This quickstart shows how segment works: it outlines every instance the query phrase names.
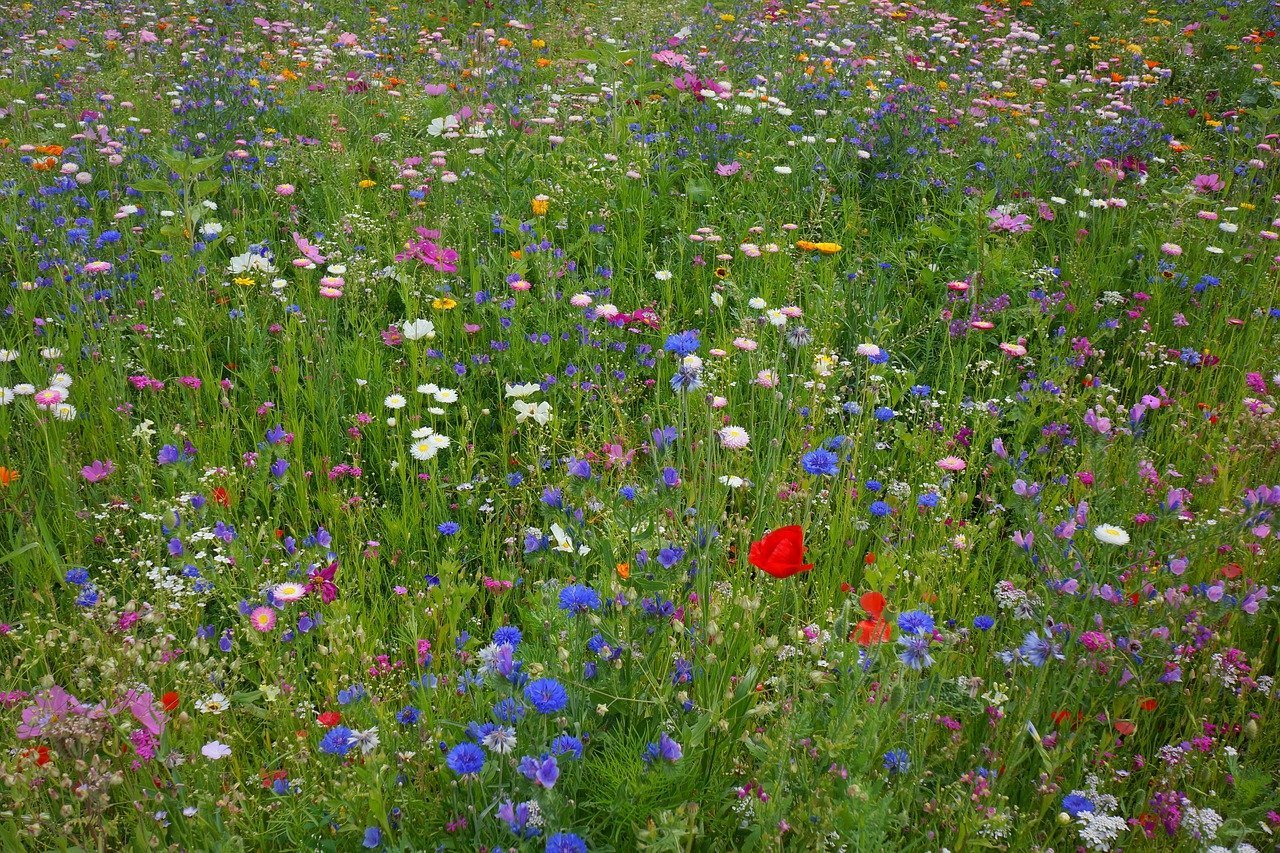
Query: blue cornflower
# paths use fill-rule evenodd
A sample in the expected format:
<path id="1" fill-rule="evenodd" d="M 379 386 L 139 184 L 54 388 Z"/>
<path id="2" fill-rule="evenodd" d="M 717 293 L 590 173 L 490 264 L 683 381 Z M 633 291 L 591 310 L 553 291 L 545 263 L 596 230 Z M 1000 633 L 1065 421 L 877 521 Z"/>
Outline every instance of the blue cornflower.
<path id="1" fill-rule="evenodd" d="M 931 665 L 933 661 L 929 653 L 932 639 L 931 635 L 905 635 L 899 637 L 898 643 L 903 647 L 898 656 L 900 661 L 913 669 L 921 670 Z"/>
<path id="2" fill-rule="evenodd" d="M 1083 813 L 1094 813 L 1096 806 L 1092 801 L 1085 797 L 1075 794 L 1067 794 L 1062 801 L 1062 809 L 1073 818 L 1077 818 Z"/>
<path id="3" fill-rule="evenodd" d="M 446 758 L 446 763 L 448 767 L 460 776 L 477 775 L 483 768 L 485 764 L 485 755 L 483 749 L 474 743 L 467 741 L 459 744 L 451 749 Z"/>
<path id="4" fill-rule="evenodd" d="M 65 576 L 65 581 L 70 584 L 81 586 L 87 583 L 89 579 L 89 574 L 88 570 L 82 567 L 77 567 L 67 570 Z"/>
<path id="5" fill-rule="evenodd" d="M 837 474 L 839 462 L 838 457 L 829 450 L 819 448 L 806 453 L 801 460 L 802 469 L 808 474 L 816 476 L 833 476 Z"/>
<path id="6" fill-rule="evenodd" d="M 545 848 L 545 853 L 587 853 L 588 848 L 584 840 L 574 833 L 558 833 L 548 837 Z"/>
<path id="7" fill-rule="evenodd" d="M 565 708 L 568 702 L 568 695 L 564 687 L 556 680 L 552 678 L 542 678 L 528 684 L 524 691 L 524 697 L 539 713 L 546 714 L 556 713 Z"/>
<path id="8" fill-rule="evenodd" d="M 407 726 L 415 724 L 421 716 L 421 712 L 413 706 L 405 706 L 396 716 L 397 721 L 401 724 Z"/>
<path id="9" fill-rule="evenodd" d="M 664 350 L 671 352 L 683 357 L 695 353 L 700 347 L 699 330 L 687 330 L 668 336 L 664 344 Z"/>
<path id="10" fill-rule="evenodd" d="M 873 415 L 876 420 L 882 422 L 886 422 L 893 419 L 896 414 L 892 408 L 885 406 L 880 406 L 874 410 Z"/>
<path id="11" fill-rule="evenodd" d="M 382 842 L 382 832 L 380 828 L 376 826 L 372 826 L 365 829 L 362 846 L 366 848 L 372 849 L 380 847 Z"/>
<path id="12" fill-rule="evenodd" d="M 456 521 L 446 521 L 436 526 L 439 533 L 446 536 L 451 536 L 459 532 L 460 526 Z"/>
<path id="13" fill-rule="evenodd" d="M 876 500 L 870 504 L 869 511 L 872 516 L 879 518 L 885 517 L 892 512 L 891 506 L 883 500 Z"/>
<path id="14" fill-rule="evenodd" d="M 515 487 L 521 485 L 524 480 L 524 476 L 518 472 L 513 472 L 507 476 L 506 481 L 509 486 Z"/>
<path id="15" fill-rule="evenodd" d="M 493 638 L 493 642 L 499 645 L 505 644 L 510 645 L 514 648 L 519 646 L 523 636 L 521 630 L 514 626 L 504 626 L 497 629 L 494 633 Z"/>
<path id="16" fill-rule="evenodd" d="M 572 614 L 584 613 L 598 609 L 602 605 L 598 592 L 591 588 L 580 584 L 574 584 L 565 587 L 559 592 L 559 608 Z"/>
<path id="17" fill-rule="evenodd" d="M 973 620 L 973 626 L 977 629 L 985 632 L 991 629 L 994 625 L 995 620 L 990 615 L 978 615 Z"/>
<path id="18" fill-rule="evenodd" d="M 897 626 L 902 634 L 911 635 L 932 635 L 935 627 L 935 621 L 929 613 L 921 610 L 913 610 L 902 613 L 897 620 Z"/>
<path id="19" fill-rule="evenodd" d="M 333 755 L 344 756 L 356 745 L 356 741 L 350 728 L 339 725 L 328 730 L 319 743 L 319 749 L 323 752 Z"/>
<path id="20" fill-rule="evenodd" d="M 1047 636 L 1042 637 L 1034 631 L 1029 631 L 1026 635 L 1022 645 L 1019 649 L 1022 655 L 1036 667 L 1044 666 L 1051 659 L 1064 660 L 1065 658 L 1060 645 Z"/>
<path id="21" fill-rule="evenodd" d="M 554 739 L 551 744 L 551 753 L 558 756 L 566 755 L 570 755 L 575 759 L 581 759 L 583 752 L 583 741 L 577 737 L 566 734 L 562 734 Z"/>
<path id="22" fill-rule="evenodd" d="M 920 495 L 917 500 L 918 506 L 922 508 L 933 508 L 937 506 L 940 500 L 940 496 L 936 493 L 932 492 L 928 492 Z"/>
<path id="23" fill-rule="evenodd" d="M 883 758 L 883 765 L 886 770 L 894 774 L 900 774 L 904 773 L 909 769 L 910 763 L 910 757 L 906 750 L 900 749 L 887 751 Z"/>
<path id="24" fill-rule="evenodd" d="M 526 711 L 526 707 L 510 696 L 499 701 L 493 706 L 492 713 L 497 720 L 504 723 L 515 723 L 524 718 Z"/>

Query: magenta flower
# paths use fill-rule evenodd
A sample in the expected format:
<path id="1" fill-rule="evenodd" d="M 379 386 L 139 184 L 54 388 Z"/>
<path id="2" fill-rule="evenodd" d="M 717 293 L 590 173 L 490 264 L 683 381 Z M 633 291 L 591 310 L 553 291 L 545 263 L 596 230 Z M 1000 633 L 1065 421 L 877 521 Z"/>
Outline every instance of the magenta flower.
<path id="1" fill-rule="evenodd" d="M 1028 216 L 1024 214 L 1012 216 L 996 209 L 987 212 L 988 217 L 992 219 L 989 229 L 994 232 L 1003 231 L 1011 234 L 1022 233 L 1032 230 L 1032 225 Z"/>
<path id="2" fill-rule="evenodd" d="M 24 709 L 22 715 L 22 722 L 17 726 L 17 739 L 31 739 L 41 736 L 49 724 L 68 715 L 84 713 L 88 706 L 83 705 L 77 698 L 58 685 L 54 685 L 51 689 L 34 696 L 34 704 Z"/>
<path id="3" fill-rule="evenodd" d="M 327 604 L 335 600 L 338 594 L 338 588 L 334 582 L 334 578 L 338 564 L 334 562 L 322 569 L 312 569 L 308 577 L 308 590 L 319 594 L 323 603 Z"/>
<path id="4" fill-rule="evenodd" d="M 104 480 L 115 471 L 115 466 L 111 460 L 94 460 L 92 464 L 81 467 L 81 473 L 85 480 L 91 483 L 96 483 Z"/>
<path id="5" fill-rule="evenodd" d="M 1220 191 L 1225 187 L 1225 183 L 1222 181 L 1217 173 L 1197 175 L 1192 182 L 1192 187 L 1198 192 L 1205 194 Z"/>
<path id="6" fill-rule="evenodd" d="M 440 231 L 417 227 L 416 231 L 422 239 L 408 242 L 405 251 L 396 255 L 394 260 L 401 262 L 414 259 L 441 272 L 451 273 L 457 271 L 457 262 L 460 256 L 456 249 L 438 246 L 434 241 L 440 237 Z"/>

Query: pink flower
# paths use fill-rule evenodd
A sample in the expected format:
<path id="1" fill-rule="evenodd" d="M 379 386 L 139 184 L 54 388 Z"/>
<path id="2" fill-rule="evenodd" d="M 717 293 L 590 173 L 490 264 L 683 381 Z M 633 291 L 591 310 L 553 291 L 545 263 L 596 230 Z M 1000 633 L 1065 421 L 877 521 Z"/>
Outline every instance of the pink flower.
<path id="1" fill-rule="evenodd" d="M 1032 225 L 1028 216 L 1024 214 L 1012 216 L 996 209 L 987 212 L 988 216 L 992 221 L 988 229 L 994 232 L 1001 231 L 1012 234 L 1023 233 L 1032 230 Z"/>
<path id="2" fill-rule="evenodd" d="M 948 456 L 941 459 L 936 462 L 937 467 L 945 471 L 955 473 L 963 471 L 967 468 L 967 463 L 961 458 L 954 456 Z"/>
<path id="3" fill-rule="evenodd" d="M 1225 187 L 1225 183 L 1221 179 L 1217 173 L 1197 175 L 1192 182 L 1192 187 L 1198 192 L 1205 194 L 1216 192 L 1221 190 Z"/>
<path id="4" fill-rule="evenodd" d="M 82 477 L 87 481 L 91 483 L 96 483 L 105 479 L 114 472 L 115 466 L 111 460 L 104 461 L 95 459 L 91 465 L 83 466 L 81 470 Z"/>

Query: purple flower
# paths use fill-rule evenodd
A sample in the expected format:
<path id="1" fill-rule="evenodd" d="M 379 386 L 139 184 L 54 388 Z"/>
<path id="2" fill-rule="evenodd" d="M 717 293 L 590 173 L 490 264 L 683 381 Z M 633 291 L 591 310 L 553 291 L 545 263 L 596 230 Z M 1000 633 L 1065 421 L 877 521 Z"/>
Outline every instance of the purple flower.
<path id="1" fill-rule="evenodd" d="M 520 773 L 540 787 L 547 789 L 553 788 L 560 774 L 556 757 L 544 754 L 541 758 L 526 756 L 521 759 L 518 769 Z"/>
<path id="2" fill-rule="evenodd" d="M 96 483 L 105 479 L 115 471 L 115 466 L 111 460 L 94 460 L 92 464 L 81 468 L 82 477 L 87 481 L 91 483 Z"/>
<path id="3" fill-rule="evenodd" d="M 683 749 L 681 745 L 670 737 L 667 733 L 662 732 L 657 743 L 649 743 L 642 757 L 647 765 L 659 760 L 673 763 L 682 759 Z"/>

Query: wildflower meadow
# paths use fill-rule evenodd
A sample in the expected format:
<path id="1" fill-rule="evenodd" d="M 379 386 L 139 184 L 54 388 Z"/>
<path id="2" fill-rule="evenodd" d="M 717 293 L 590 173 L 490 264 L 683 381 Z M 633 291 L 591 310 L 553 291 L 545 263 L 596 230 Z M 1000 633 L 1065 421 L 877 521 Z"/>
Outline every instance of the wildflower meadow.
<path id="1" fill-rule="evenodd" d="M 32 0 L 7 5 L 0 33 L 0 850 L 635 851 L 1267 851 L 1280 846 L 1280 618 L 1280 5 L 1272 0 L 813 0 L 416 0 L 385 5 L 335 0 Z"/>

